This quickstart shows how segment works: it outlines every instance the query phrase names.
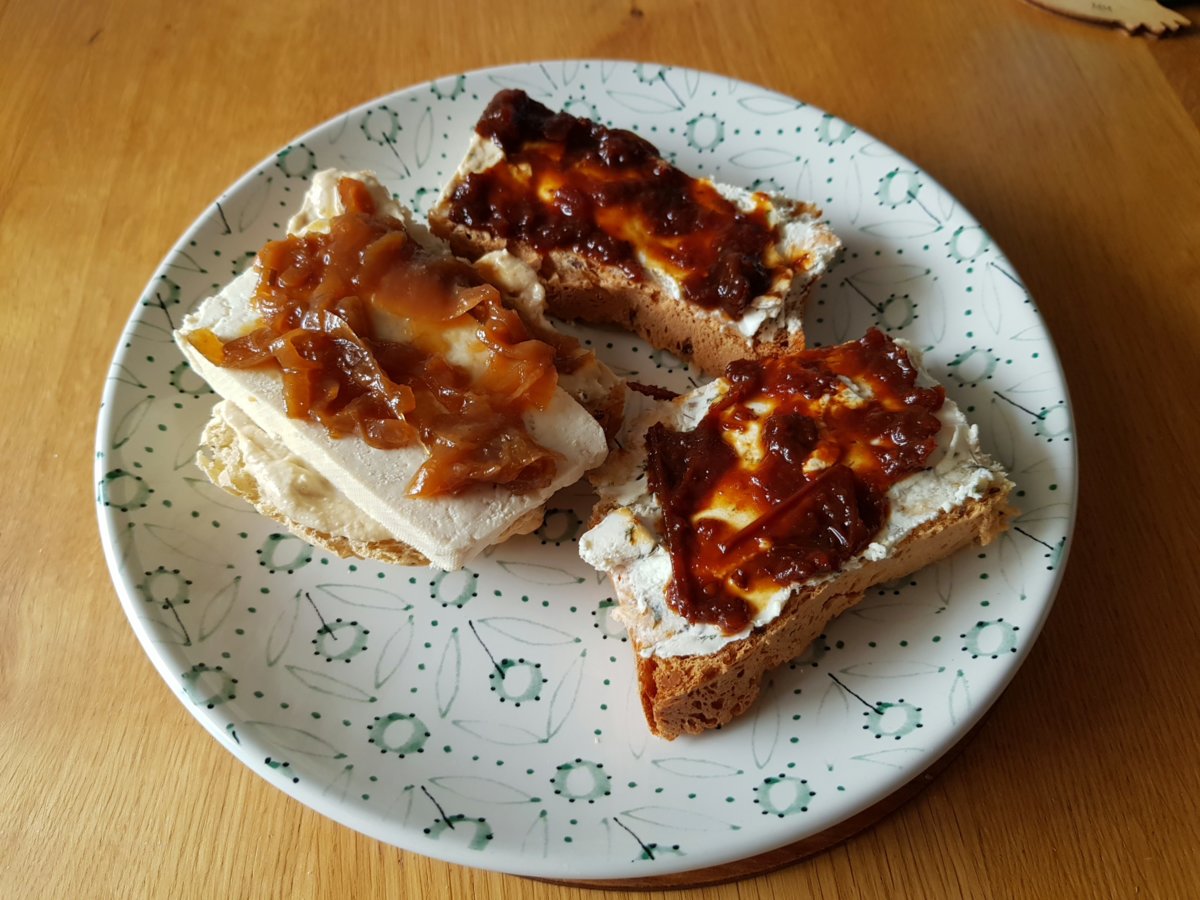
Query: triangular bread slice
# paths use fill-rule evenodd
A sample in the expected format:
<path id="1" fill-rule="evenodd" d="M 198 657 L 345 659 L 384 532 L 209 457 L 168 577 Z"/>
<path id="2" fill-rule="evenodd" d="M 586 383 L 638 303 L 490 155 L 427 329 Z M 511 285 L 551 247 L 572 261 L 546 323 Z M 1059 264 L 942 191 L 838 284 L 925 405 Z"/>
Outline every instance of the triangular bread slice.
<path id="1" fill-rule="evenodd" d="M 591 476 L 600 496 L 589 531 L 579 540 L 582 558 L 609 575 L 635 652 L 639 688 L 647 722 L 654 733 L 667 739 L 719 727 L 746 711 L 756 699 L 764 673 L 800 655 L 833 618 L 858 602 L 870 587 L 905 576 L 974 542 L 987 544 L 1008 526 L 1011 484 L 1000 466 L 979 448 L 977 430 L 921 369 L 916 352 L 874 330 L 859 341 L 771 360 L 737 362 L 725 376 L 675 399 L 646 401 L 618 438 L 619 449 Z M 742 388 L 769 368 L 772 389 Z M 672 446 L 685 448 L 675 458 L 662 458 Z"/>

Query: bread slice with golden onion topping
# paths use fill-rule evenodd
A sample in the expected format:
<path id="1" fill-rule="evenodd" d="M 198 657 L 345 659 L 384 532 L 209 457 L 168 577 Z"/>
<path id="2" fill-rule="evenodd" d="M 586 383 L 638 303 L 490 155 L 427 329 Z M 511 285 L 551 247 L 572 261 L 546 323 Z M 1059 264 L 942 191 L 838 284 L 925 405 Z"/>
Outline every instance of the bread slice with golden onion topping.
<path id="1" fill-rule="evenodd" d="M 545 499 L 602 461 L 608 450 L 601 418 L 611 429 L 620 418 L 624 386 L 579 343 L 553 332 L 539 314 L 534 286 L 517 301 L 428 233 L 370 173 L 316 173 L 302 209 L 289 223 L 288 235 L 263 247 L 254 265 L 186 318 L 174 335 L 189 364 L 224 398 L 204 434 L 200 466 L 216 483 L 302 536 L 337 553 L 456 569 L 493 543 L 538 526 Z"/>

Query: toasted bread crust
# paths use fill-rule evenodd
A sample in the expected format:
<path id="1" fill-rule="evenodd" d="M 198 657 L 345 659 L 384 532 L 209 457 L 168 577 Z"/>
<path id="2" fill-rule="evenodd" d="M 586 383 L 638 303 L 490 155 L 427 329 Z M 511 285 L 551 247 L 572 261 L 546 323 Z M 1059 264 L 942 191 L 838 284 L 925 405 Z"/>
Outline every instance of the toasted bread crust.
<path id="1" fill-rule="evenodd" d="M 820 634 L 829 622 L 861 600 L 865 591 L 878 584 L 901 578 L 947 556 L 975 541 L 985 545 L 1006 529 L 1012 512 L 1007 503 L 1010 485 L 993 488 L 983 499 L 973 500 L 916 528 L 884 559 L 868 563 L 820 585 L 802 590 L 790 599 L 779 616 L 744 639 L 732 642 L 710 656 L 659 657 L 642 653 L 653 648 L 639 646 L 631 630 L 630 636 L 637 652 L 637 675 L 644 711 L 652 732 L 669 740 L 685 733 L 695 734 L 726 724 L 749 708 L 759 694 L 763 674 L 800 655 Z"/>
<path id="2" fill-rule="evenodd" d="M 743 358 L 772 356 L 805 348 L 803 332 L 777 329 L 770 339 L 748 339 L 738 332 L 719 314 L 696 308 L 673 297 L 650 279 L 635 281 L 619 269 L 596 263 L 580 255 L 556 249 L 544 255 L 525 245 L 510 243 L 489 234 L 452 223 L 442 206 L 433 208 L 429 217 L 431 231 L 449 242 L 454 253 L 474 260 L 488 252 L 505 248 L 534 268 L 545 286 L 548 310 L 559 318 L 598 324 L 609 324 L 628 329 L 659 349 L 664 349 L 714 375 L 722 374 L 729 362 Z M 788 304 L 802 304 L 817 281 L 796 278 Z"/>

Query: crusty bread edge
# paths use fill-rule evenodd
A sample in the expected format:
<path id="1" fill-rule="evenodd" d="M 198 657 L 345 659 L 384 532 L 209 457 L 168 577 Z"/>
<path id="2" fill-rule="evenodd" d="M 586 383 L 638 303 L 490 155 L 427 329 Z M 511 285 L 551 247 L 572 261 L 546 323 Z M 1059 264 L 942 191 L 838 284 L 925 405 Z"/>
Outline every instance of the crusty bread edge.
<path id="1" fill-rule="evenodd" d="M 1007 504 L 1011 485 L 1005 482 L 984 495 L 921 525 L 902 540 L 885 559 L 868 562 L 818 586 L 808 588 L 793 596 L 776 619 L 711 655 L 661 658 L 645 654 L 631 631 L 630 638 L 636 650 L 638 684 L 647 721 L 652 732 L 669 740 L 685 733 L 695 734 L 727 723 L 747 710 L 758 696 L 764 674 L 801 654 L 824 630 L 830 621 L 857 603 L 871 587 L 906 576 L 974 542 L 987 544 L 1005 530 L 1014 512 Z"/>

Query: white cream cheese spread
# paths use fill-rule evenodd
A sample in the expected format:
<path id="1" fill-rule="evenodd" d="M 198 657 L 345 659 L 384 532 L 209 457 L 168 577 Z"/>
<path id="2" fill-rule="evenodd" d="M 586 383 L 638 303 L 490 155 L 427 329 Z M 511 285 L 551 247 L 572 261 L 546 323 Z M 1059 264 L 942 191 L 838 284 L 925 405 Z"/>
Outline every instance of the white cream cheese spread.
<path id="1" fill-rule="evenodd" d="M 580 555 L 586 562 L 610 574 L 623 604 L 617 614 L 632 631 L 643 656 L 675 657 L 711 654 L 777 618 L 789 598 L 799 590 L 883 558 L 918 527 L 1008 482 L 1000 467 L 981 452 L 976 428 L 968 423 L 955 403 L 947 398 L 937 413 L 942 425 L 928 468 L 895 483 L 887 492 L 888 514 L 873 541 L 835 573 L 748 598 L 754 611 L 745 630 L 726 634 L 718 625 L 692 622 L 679 615 L 666 601 L 673 570 L 664 535 L 661 506 L 647 484 L 645 434 L 655 422 L 677 431 L 691 431 L 727 390 L 725 379 L 718 379 L 672 401 L 642 401 L 643 411 L 632 416 L 625 431 L 617 438 L 623 448 L 591 475 L 607 514 L 579 540 Z M 837 401 L 851 406 L 869 397 L 869 390 L 846 381 Z M 922 371 L 917 384 L 928 386 L 934 383 Z M 919 366 L 919 356 L 906 346 L 911 359 Z M 738 452 L 753 453 L 757 450 L 745 446 Z M 746 441 L 756 441 L 752 429 Z"/>

